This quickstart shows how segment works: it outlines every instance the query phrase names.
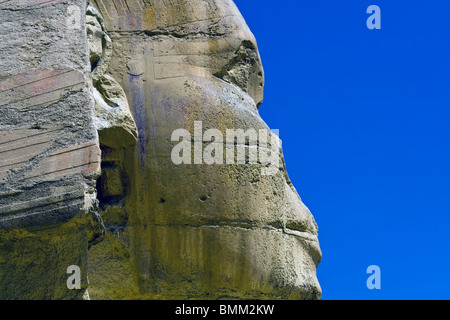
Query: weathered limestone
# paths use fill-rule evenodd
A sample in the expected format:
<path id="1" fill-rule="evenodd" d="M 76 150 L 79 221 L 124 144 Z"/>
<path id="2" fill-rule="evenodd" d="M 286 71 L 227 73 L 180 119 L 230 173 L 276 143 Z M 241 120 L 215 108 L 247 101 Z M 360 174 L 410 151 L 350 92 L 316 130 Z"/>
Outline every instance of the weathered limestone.
<path id="1" fill-rule="evenodd" d="M 114 166 L 107 158 L 105 179 L 117 181 L 119 175 L 126 180 L 126 190 L 115 190 L 116 197 L 109 191 L 108 199 L 99 200 L 104 214 L 116 221 L 110 225 L 105 219 L 109 246 L 120 247 L 121 255 L 115 257 L 116 268 L 111 282 L 103 276 L 106 266 L 101 266 L 102 273 L 91 267 L 90 292 L 92 298 L 105 298 L 109 295 L 132 296 L 139 292 L 143 298 L 319 298 L 321 292 L 314 272 L 321 256 L 317 240 L 317 227 L 309 211 L 302 203 L 286 174 L 284 167 L 277 168 L 274 175 L 262 175 L 263 164 L 224 165 L 209 165 L 205 164 L 175 165 L 171 159 L 171 151 L 178 142 L 171 141 L 172 132 L 181 128 L 189 130 L 193 138 L 195 123 L 201 121 L 204 130 L 219 129 L 225 134 L 226 129 L 269 129 L 258 115 L 257 107 L 262 103 L 264 76 L 255 39 L 232 1 L 130 1 L 124 2 L 95 0 L 90 2 L 104 19 L 104 28 L 112 44 L 106 73 L 116 80 L 125 92 L 139 134 L 137 144 L 115 158 Z M 109 251 L 103 242 L 90 248 L 90 257 L 98 267 L 103 259 L 98 259 L 97 247 L 103 257 Z M 125 289 L 118 280 L 131 278 L 134 285 Z M 108 144 L 108 151 L 117 154 L 117 145 Z M 108 286 L 107 296 L 102 290 Z"/>
<path id="2" fill-rule="evenodd" d="M 87 8 L 85 1 L 20 1 L 4 1 L 0 5 L 0 24 L 6 31 L 0 40 L 0 55 L 13 57 L 10 63 L 0 62 L 0 89 L 4 116 L 0 121 L 0 216 L 0 298 L 81 298 L 87 289 L 91 299 L 318 299 L 322 294 L 316 276 L 316 268 L 321 258 L 316 223 L 288 178 L 282 157 L 279 164 L 256 163 L 208 164 L 193 155 L 193 164 L 175 164 L 172 151 L 180 141 L 172 138 L 174 131 L 184 129 L 191 134 L 186 143 L 195 152 L 212 146 L 254 152 L 281 150 L 280 142 L 259 116 L 258 109 L 263 100 L 264 74 L 255 39 L 232 0 L 92 0 Z M 259 130 L 269 133 L 268 145 L 261 136 L 229 143 L 200 139 L 196 134 L 215 128 L 225 137 L 228 129 Z M 82 269 L 82 291 L 65 289 L 68 265 L 79 265 Z M 12 35 L 19 30 L 34 36 L 17 42 Z M 29 278 L 18 279 L 25 272 Z M 83 27 L 74 27 L 78 20 Z"/>
<path id="3" fill-rule="evenodd" d="M 90 71 L 85 25 L 85 1 L 48 1 L 17 0 L 0 2 L 0 105 L 1 114 L 0 121 L 0 299 L 46 299 L 81 298 L 86 289 L 88 227 L 92 219 L 87 214 L 96 198 L 95 179 L 100 173 L 100 153 L 97 133 L 94 124 L 94 105 L 89 83 Z M 84 290 L 71 291 L 66 288 L 67 268 L 71 265 L 77 265 L 81 268 L 83 276 L 82 286 Z M 77 25 L 68 23 L 71 15 Z"/>

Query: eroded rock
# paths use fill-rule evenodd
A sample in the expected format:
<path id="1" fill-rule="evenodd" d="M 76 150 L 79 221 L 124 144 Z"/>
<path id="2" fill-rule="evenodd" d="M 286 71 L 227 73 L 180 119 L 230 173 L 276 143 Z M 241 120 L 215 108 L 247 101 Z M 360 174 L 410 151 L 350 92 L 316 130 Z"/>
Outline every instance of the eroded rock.
<path id="1" fill-rule="evenodd" d="M 141 0 L 118 1 L 92 0 L 89 7 L 81 0 L 71 7 L 64 1 L 51 1 L 52 9 L 46 4 L 22 0 L 10 5 L 31 25 L 48 24 L 48 15 L 60 13 L 59 29 L 44 30 L 41 37 L 25 42 L 30 48 L 30 59 L 16 58 L 17 69 L 0 63 L 0 90 L 4 96 L 5 115 L 0 130 L 6 133 L 0 142 L 0 151 L 9 156 L 0 158 L 0 220 L 3 228 L 0 232 L 0 281 L 8 285 L 0 287 L 0 297 L 124 299 L 318 299 L 322 294 L 315 272 L 321 257 L 316 223 L 288 178 L 281 152 L 281 143 L 259 116 L 258 109 L 263 100 L 264 74 L 256 41 L 232 0 L 153 1 Z M 33 293 L 13 270 L 17 264 L 22 272 L 38 261 L 31 283 L 41 276 L 46 262 L 56 271 L 45 275 L 41 290 Z M 63 281 L 66 264 L 78 264 L 83 268 L 83 289 L 78 293 L 68 292 Z M 74 50 L 61 50 L 56 69 L 45 57 L 57 55 L 58 46 L 52 45 L 50 53 L 42 49 L 48 36 L 65 39 Z M 0 23 L 13 33 L 15 20 L 6 15 L 0 8 Z M 75 31 L 66 20 L 71 18 L 78 9 L 83 27 Z M 174 161 L 174 149 L 189 151 L 189 163 Z M 20 49 L 19 44 L 10 39 L 0 50 L 3 55 Z M 277 162 L 262 161 L 261 153 L 276 155 Z M 49 246 L 49 253 L 38 259 L 39 246 Z M 31 18 L 20 6 L 30 6 L 36 11 Z M 225 140 L 232 129 L 237 139 Z M 16 153 L 17 148 L 25 148 L 25 154 Z M 51 214 L 40 210 L 48 206 Z M 20 258 L 25 251 L 30 259 Z M 247 152 L 241 159 L 239 150 Z M 184 133 L 174 139 L 175 132 Z"/>
<path id="2" fill-rule="evenodd" d="M 170 153 L 179 141 L 171 141 L 172 133 L 182 128 L 190 133 L 188 142 L 195 150 L 195 127 L 200 123 L 202 134 L 210 129 L 219 130 L 225 138 L 227 129 L 270 130 L 260 117 L 257 110 L 262 101 L 264 75 L 255 39 L 232 1 L 180 1 L 170 4 L 158 1 L 138 2 L 127 7 L 106 1 L 91 1 L 104 19 L 104 24 L 113 48 L 106 72 L 116 79 L 125 92 L 138 132 L 137 145 L 131 148 L 121 160 L 128 189 L 119 206 L 128 218 L 126 224 L 115 236 L 115 245 L 121 237 L 128 240 L 122 245 L 123 255 L 114 260 L 123 267 L 114 271 L 114 279 L 130 277 L 131 268 L 135 291 L 142 297 L 173 298 L 320 298 L 320 291 L 315 272 L 321 255 L 317 240 L 317 227 L 311 214 L 301 201 L 287 176 L 282 161 L 271 175 L 264 175 L 265 164 L 209 165 L 203 162 L 194 163 L 195 154 L 191 164 L 174 164 Z M 104 297 L 103 286 L 119 295 L 123 294 L 121 283 L 98 278 L 92 281 L 91 297 Z M 202 151 L 208 143 L 200 140 Z M 271 135 L 272 142 L 276 144 L 277 136 Z M 241 142 L 246 150 L 253 148 Z"/>
<path id="3" fill-rule="evenodd" d="M 93 222 L 90 213 L 96 200 L 96 179 L 100 173 L 100 151 L 97 131 L 94 125 L 94 103 L 89 85 L 90 72 L 85 27 L 85 1 L 42 1 L 21 0 L 17 1 L 3 1 L 0 5 L 0 53 L 1 57 L 0 68 L 0 106 L 2 114 L 0 123 L 0 299 L 65 299 L 82 298 L 87 286 L 87 252 L 88 230 Z M 67 267 L 78 264 L 83 278 L 80 290 L 67 290 Z M 78 26 L 67 23 L 71 15 Z"/>

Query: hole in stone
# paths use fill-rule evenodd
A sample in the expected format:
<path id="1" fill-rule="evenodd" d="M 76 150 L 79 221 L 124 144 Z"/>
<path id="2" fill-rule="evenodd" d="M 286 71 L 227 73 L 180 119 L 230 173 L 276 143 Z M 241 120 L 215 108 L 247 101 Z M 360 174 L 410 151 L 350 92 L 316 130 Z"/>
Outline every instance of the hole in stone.
<path id="1" fill-rule="evenodd" d="M 207 196 L 201 196 L 200 199 L 200 201 L 205 202 L 207 200 Z"/>
<path id="2" fill-rule="evenodd" d="M 163 198 L 160 198 L 158 202 L 160 203 L 164 203 L 167 201 Z"/>
<path id="3" fill-rule="evenodd" d="M 113 162 L 106 161 L 102 161 L 101 166 L 101 175 L 97 181 L 97 190 L 98 194 L 97 196 L 99 200 L 101 205 L 114 204 L 120 202 L 123 198 L 125 194 L 125 188 L 122 176 L 122 173 L 117 163 Z"/>
<path id="4" fill-rule="evenodd" d="M 99 61 L 97 60 L 98 61 L 93 61 L 91 64 L 91 72 L 93 72 L 97 66 Z"/>
<path id="5" fill-rule="evenodd" d="M 97 191 L 97 197 L 99 201 L 99 208 L 104 212 L 108 207 L 119 206 L 123 206 L 125 198 L 128 192 L 128 178 L 122 164 L 123 155 L 121 150 L 113 148 L 100 144 L 101 154 L 101 174 L 96 183 Z"/>

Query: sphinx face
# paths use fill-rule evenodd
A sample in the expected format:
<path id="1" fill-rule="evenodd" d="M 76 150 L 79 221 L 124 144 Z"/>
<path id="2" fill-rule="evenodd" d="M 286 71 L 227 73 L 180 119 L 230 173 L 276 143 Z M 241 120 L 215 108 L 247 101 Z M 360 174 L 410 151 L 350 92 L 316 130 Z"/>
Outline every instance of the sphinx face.
<path id="1" fill-rule="evenodd" d="M 320 298 L 321 292 L 316 276 L 316 268 L 321 258 L 314 218 L 300 199 L 285 170 L 277 136 L 273 134 L 257 113 L 263 97 L 264 75 L 255 39 L 232 0 L 212 0 L 180 1 L 169 6 L 163 1 L 133 1 L 125 8 L 120 1 L 90 1 L 103 17 L 105 30 L 111 39 L 112 49 L 101 58 L 106 62 L 105 77 L 113 78 L 123 90 L 137 129 L 136 145 L 104 144 L 103 149 L 104 172 L 112 172 L 103 181 L 100 197 L 106 211 L 119 202 L 126 219 L 132 273 L 141 294 L 161 298 L 250 298 L 311 299 Z M 108 193 L 108 179 L 124 185 L 124 190 Z M 279 156 L 279 162 L 258 159 L 264 152 Z M 231 132 L 239 132 L 237 139 L 227 140 Z M 241 160 L 237 155 L 239 150 L 246 153 Z"/>

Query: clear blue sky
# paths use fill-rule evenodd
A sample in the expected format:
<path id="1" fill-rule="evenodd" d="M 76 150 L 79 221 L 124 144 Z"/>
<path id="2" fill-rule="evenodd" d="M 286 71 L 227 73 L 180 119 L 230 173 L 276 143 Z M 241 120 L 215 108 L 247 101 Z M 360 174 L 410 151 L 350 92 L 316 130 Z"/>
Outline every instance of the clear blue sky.
<path id="1" fill-rule="evenodd" d="M 304 203 L 310 208 L 318 224 L 323 259 L 318 269 L 318 277 L 323 290 L 323 299 L 450 299 L 450 21 L 450 0 L 413 1 L 395 0 L 364 1 L 360 0 L 307 0 L 235 0 L 257 40 L 266 75 L 265 101 L 260 108 L 261 115 L 271 128 L 280 130 L 288 172 Z M 381 7 L 381 30 L 370 30 L 366 27 L 367 7 L 373 4 Z M 381 290 L 369 290 L 366 286 L 368 265 L 378 265 L 381 270 Z"/>

